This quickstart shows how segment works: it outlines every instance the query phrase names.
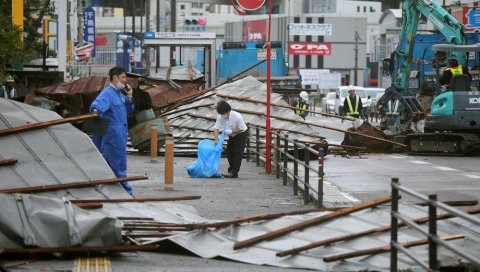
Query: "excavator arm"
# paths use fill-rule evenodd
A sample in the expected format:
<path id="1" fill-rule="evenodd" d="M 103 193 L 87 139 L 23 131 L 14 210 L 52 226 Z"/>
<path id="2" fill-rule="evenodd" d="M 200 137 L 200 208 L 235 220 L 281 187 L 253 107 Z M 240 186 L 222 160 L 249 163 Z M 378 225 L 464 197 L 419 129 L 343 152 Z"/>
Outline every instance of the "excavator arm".
<path id="1" fill-rule="evenodd" d="M 403 12 L 403 16 L 399 44 L 395 54 L 396 64 L 392 77 L 392 85 L 404 95 L 407 95 L 408 89 L 408 80 L 412 67 L 412 60 L 413 52 L 419 21 L 422 14 L 447 40 L 449 44 L 462 45 L 467 44 L 467 39 L 464 33 L 464 26 L 459 22 L 437 3 L 430 0 L 404 0 Z M 456 54 L 461 65 L 465 63 L 465 54 Z"/>

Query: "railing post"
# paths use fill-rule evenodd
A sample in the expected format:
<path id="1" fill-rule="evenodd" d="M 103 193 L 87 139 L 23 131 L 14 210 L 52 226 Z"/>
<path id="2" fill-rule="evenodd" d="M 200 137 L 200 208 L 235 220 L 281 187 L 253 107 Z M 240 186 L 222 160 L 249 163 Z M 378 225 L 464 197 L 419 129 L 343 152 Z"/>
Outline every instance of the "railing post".
<path id="1" fill-rule="evenodd" d="M 309 176 L 310 170 L 309 166 L 310 160 L 310 150 L 308 149 L 309 145 L 307 144 L 304 145 L 306 146 L 305 150 L 304 155 L 305 153 L 305 165 L 304 170 L 305 168 L 304 177 L 304 203 L 307 204 L 308 204 L 310 199 L 309 192 L 309 186 L 308 188 L 309 182 Z"/>
<path id="2" fill-rule="evenodd" d="M 260 132 L 258 126 L 256 129 L 256 166 L 260 166 L 260 153 L 259 155 L 260 149 L 260 145 L 259 147 L 260 143 L 259 141 L 260 137 Z"/>
<path id="3" fill-rule="evenodd" d="M 317 192 L 318 190 L 318 197 L 317 195 L 318 201 L 318 206 L 321 207 L 323 206 L 323 191 L 324 171 L 324 152 L 323 147 L 320 147 L 318 151 L 318 187 Z"/>
<path id="4" fill-rule="evenodd" d="M 293 183 L 294 195 L 298 195 L 298 154 L 298 139 L 295 139 L 294 142 L 294 172 Z"/>
<path id="5" fill-rule="evenodd" d="M 398 189 L 394 186 L 399 185 L 399 178 L 392 178 L 392 194 L 391 217 L 391 240 L 390 247 L 391 245 L 390 258 L 390 272 L 397 272 L 397 267 L 398 251 L 394 244 L 398 243 L 398 220 L 395 215 L 398 213 L 398 204 L 399 194 Z"/>
<path id="6" fill-rule="evenodd" d="M 166 136 L 165 147 L 165 172 L 164 176 L 165 182 L 165 190 L 173 190 L 174 174 L 174 138 L 170 136 L 168 136 L 167 138 Z"/>
<path id="7" fill-rule="evenodd" d="M 154 124 L 151 126 L 150 135 L 150 155 L 151 161 L 152 163 L 157 162 L 157 155 L 158 149 L 157 145 L 158 129 L 156 124 Z"/>
<path id="8" fill-rule="evenodd" d="M 275 155 L 275 163 L 276 177 L 277 179 L 280 178 L 280 157 L 281 151 L 280 153 L 281 148 L 281 144 L 280 131 L 276 131 L 276 136 Z"/>
<path id="9" fill-rule="evenodd" d="M 428 239 L 429 245 L 429 267 L 432 271 L 436 271 L 438 267 L 437 262 L 437 247 L 436 242 L 432 238 L 437 236 L 437 209 L 433 202 L 436 202 L 437 198 L 438 197 L 434 194 L 430 194 L 432 195 L 429 195 L 429 235 Z"/>
<path id="10" fill-rule="evenodd" d="M 287 178 L 288 160 L 288 156 L 285 155 L 288 153 L 288 134 L 285 134 L 284 142 L 284 146 L 283 148 L 284 152 L 283 167 L 283 184 L 284 186 L 288 185 Z"/>

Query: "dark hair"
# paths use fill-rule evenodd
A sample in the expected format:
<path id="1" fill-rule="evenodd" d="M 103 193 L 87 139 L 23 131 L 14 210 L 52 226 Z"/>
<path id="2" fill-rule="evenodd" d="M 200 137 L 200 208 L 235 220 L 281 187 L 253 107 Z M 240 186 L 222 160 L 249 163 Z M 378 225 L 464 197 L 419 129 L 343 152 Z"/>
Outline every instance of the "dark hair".
<path id="1" fill-rule="evenodd" d="M 109 70 L 109 75 L 110 81 L 112 81 L 114 76 L 118 76 L 122 74 L 122 73 L 126 73 L 125 69 L 122 67 L 116 66 L 118 67 L 114 67 Z"/>
<path id="2" fill-rule="evenodd" d="M 224 100 L 220 100 L 217 104 L 216 108 L 218 113 L 222 115 L 227 113 L 231 111 L 231 106 Z"/>

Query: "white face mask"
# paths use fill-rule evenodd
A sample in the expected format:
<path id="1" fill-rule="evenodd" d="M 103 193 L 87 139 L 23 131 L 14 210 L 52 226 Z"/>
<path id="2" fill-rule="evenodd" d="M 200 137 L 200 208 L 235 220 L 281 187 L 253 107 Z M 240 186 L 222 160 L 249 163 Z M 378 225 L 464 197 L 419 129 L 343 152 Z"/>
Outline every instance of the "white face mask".
<path id="1" fill-rule="evenodd" d="M 120 92 L 121 91 L 125 89 L 125 84 L 124 84 L 120 82 L 118 82 L 117 84 L 117 88 Z"/>

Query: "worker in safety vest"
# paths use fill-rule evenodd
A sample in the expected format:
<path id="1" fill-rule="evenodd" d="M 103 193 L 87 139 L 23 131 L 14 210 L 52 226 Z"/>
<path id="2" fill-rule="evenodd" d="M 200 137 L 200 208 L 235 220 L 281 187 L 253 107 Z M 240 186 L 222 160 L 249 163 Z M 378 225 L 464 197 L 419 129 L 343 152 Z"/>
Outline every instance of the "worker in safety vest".
<path id="1" fill-rule="evenodd" d="M 15 82 L 14 78 L 10 75 L 6 76 L 5 85 L 0 87 L 0 97 L 8 99 L 12 99 L 17 97 L 17 91 L 15 88 Z"/>
<path id="2" fill-rule="evenodd" d="M 348 116 L 356 118 L 360 118 L 360 116 L 362 113 L 363 105 L 362 107 L 362 102 L 359 96 L 356 96 L 355 91 L 355 89 L 351 86 L 348 91 L 349 95 L 345 98 L 343 108 L 343 110 Z"/>
<path id="3" fill-rule="evenodd" d="M 403 107 L 398 99 L 394 98 L 393 99 L 388 101 L 387 104 L 384 115 L 385 117 L 387 126 L 399 126 L 400 124 L 400 114 L 403 109 Z"/>
<path id="4" fill-rule="evenodd" d="M 447 88 L 453 76 L 463 74 L 469 75 L 468 76 L 471 82 L 471 76 L 468 69 L 468 66 L 465 66 L 458 64 L 458 61 L 456 55 L 450 55 L 448 59 L 449 64 L 449 68 L 445 69 L 440 80 L 439 79 L 440 84 L 445 85 L 447 84 Z"/>
<path id="5" fill-rule="evenodd" d="M 299 98 L 293 101 L 292 106 L 296 108 L 297 109 L 294 109 L 295 114 L 301 116 L 305 121 L 305 119 L 308 114 L 307 110 L 309 109 L 309 100 L 308 93 L 305 91 L 303 91 L 299 93 Z"/>

